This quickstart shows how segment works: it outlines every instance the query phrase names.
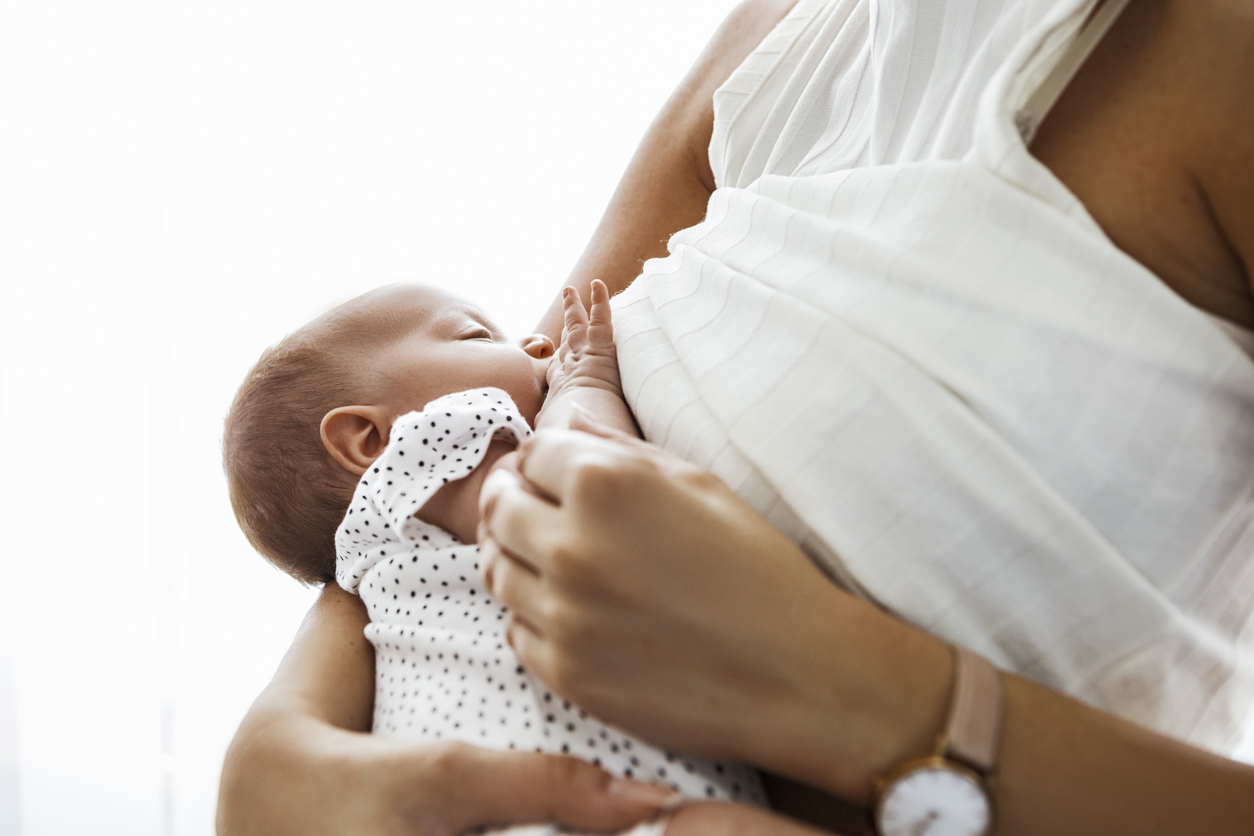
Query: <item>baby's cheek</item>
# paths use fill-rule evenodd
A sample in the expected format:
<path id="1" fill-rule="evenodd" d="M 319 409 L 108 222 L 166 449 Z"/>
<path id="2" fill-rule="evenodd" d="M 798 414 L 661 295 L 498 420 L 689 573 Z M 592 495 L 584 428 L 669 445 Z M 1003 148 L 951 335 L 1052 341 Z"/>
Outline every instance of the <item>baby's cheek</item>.
<path id="1" fill-rule="evenodd" d="M 537 361 L 523 354 L 521 359 L 501 368 L 500 379 L 493 385 L 504 390 L 509 394 L 515 405 L 530 427 L 534 428 L 536 419 L 545 401 L 549 383 L 552 364 L 546 361 Z"/>

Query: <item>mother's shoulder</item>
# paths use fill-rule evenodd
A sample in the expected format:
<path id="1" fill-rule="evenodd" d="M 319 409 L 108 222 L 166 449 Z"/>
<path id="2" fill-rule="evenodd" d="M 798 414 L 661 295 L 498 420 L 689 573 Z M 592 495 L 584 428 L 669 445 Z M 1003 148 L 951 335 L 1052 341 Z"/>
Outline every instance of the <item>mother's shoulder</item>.
<path id="1" fill-rule="evenodd" d="M 671 111 L 680 134 L 691 143 L 691 151 L 701 170 L 701 177 L 711 192 L 715 186 L 707 152 L 712 132 L 714 115 L 713 94 L 796 4 L 797 0 L 744 0 L 735 7 L 718 29 L 672 99 L 672 104 L 678 105 Z"/>
<path id="2" fill-rule="evenodd" d="M 1199 71 L 1194 93 L 1205 100 L 1205 114 L 1194 163 L 1200 185 L 1205 192 L 1220 231 L 1244 274 L 1246 298 L 1254 295 L 1249 285 L 1254 269 L 1254 2 L 1242 0 L 1191 0 L 1189 13 L 1193 21 L 1188 32 L 1197 54 L 1207 56 Z"/>

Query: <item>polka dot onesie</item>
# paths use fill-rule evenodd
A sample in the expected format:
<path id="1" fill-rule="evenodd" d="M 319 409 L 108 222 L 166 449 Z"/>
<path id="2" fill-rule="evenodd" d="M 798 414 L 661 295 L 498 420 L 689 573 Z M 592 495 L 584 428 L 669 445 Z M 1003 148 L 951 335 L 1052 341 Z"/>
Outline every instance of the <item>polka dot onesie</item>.
<path id="1" fill-rule="evenodd" d="M 488 747 L 575 755 L 619 775 L 666 784 L 690 796 L 765 803 L 757 773 L 746 766 L 705 762 L 663 751 L 607 726 L 553 693 L 523 669 L 504 638 L 507 610 L 489 597 L 478 573 L 478 547 L 413 516 L 444 483 L 467 476 L 482 460 L 493 437 L 521 441 L 532 432 L 506 393 L 498 389 L 483 389 L 448 395 L 396 420 L 387 449 L 363 477 L 337 535 L 337 581 L 348 591 L 358 593 L 370 612 L 366 635 L 377 651 L 374 733 L 401 739 L 453 739 Z"/>

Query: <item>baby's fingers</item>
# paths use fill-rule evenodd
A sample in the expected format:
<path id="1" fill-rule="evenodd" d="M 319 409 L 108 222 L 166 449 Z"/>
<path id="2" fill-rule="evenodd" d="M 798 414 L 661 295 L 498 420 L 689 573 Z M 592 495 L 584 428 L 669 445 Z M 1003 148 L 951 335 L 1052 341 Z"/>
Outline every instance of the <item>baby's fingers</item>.
<path id="1" fill-rule="evenodd" d="M 602 347 L 607 348 L 613 346 L 613 337 L 612 314 L 610 304 L 610 296 L 607 286 L 600 280 L 593 280 L 591 287 L 591 306 L 589 319 L 588 336 L 589 345 L 595 349 Z"/>
<path id="2" fill-rule="evenodd" d="M 580 349 L 586 344 L 588 324 L 588 317 L 579 294 L 575 288 L 567 286 L 563 291 L 564 320 L 563 325 L 562 346 L 572 350 Z"/>

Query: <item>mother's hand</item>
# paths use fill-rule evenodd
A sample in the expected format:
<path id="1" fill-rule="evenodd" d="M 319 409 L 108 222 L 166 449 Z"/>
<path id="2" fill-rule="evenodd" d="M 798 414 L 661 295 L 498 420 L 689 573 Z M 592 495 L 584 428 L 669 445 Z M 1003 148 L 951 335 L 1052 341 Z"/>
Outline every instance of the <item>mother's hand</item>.
<path id="1" fill-rule="evenodd" d="M 592 712 L 644 736 L 699 755 L 748 759 L 754 751 L 753 733 L 771 734 L 771 722 L 751 723 L 748 718 L 786 719 L 796 697 L 807 689 L 797 674 L 813 665 L 805 656 L 805 631 L 822 629 L 811 616 L 826 609 L 825 597 L 836 591 L 799 549 L 739 499 L 719 479 L 653 446 L 614 432 L 541 431 L 521 448 L 516 466 L 522 478 L 506 471 L 489 477 L 480 499 L 483 511 L 479 534 L 485 578 L 490 591 L 512 610 L 509 638 L 526 666 L 557 691 Z"/>
<path id="2" fill-rule="evenodd" d="M 373 736 L 351 735 L 309 726 L 298 748 L 307 754 L 299 763 L 288 761 L 301 775 L 277 768 L 266 780 L 233 787 L 231 803 L 219 805 L 218 834 L 315 834 L 369 836 L 456 836 L 484 825 L 557 821 L 584 830 L 620 829 L 655 814 L 668 795 L 659 788 L 613 779 L 605 772 L 573 758 L 490 750 L 453 742 L 402 744 Z"/>
<path id="3" fill-rule="evenodd" d="M 510 634 L 523 662 L 566 697 L 632 732 L 697 754 L 742 759 L 857 802 L 867 800 L 873 776 L 930 750 L 943 721 L 950 690 L 950 653 L 943 643 L 839 592 L 786 540 L 714 478 L 642 442 L 549 430 L 533 437 L 520 449 L 519 475 L 495 474 L 484 487 L 480 537 L 488 586 L 515 612 Z M 1215 757 L 1008 674 L 1001 757 L 993 788 L 1001 833 L 1012 834 L 1248 833 L 1254 814 L 1254 769 Z"/>

